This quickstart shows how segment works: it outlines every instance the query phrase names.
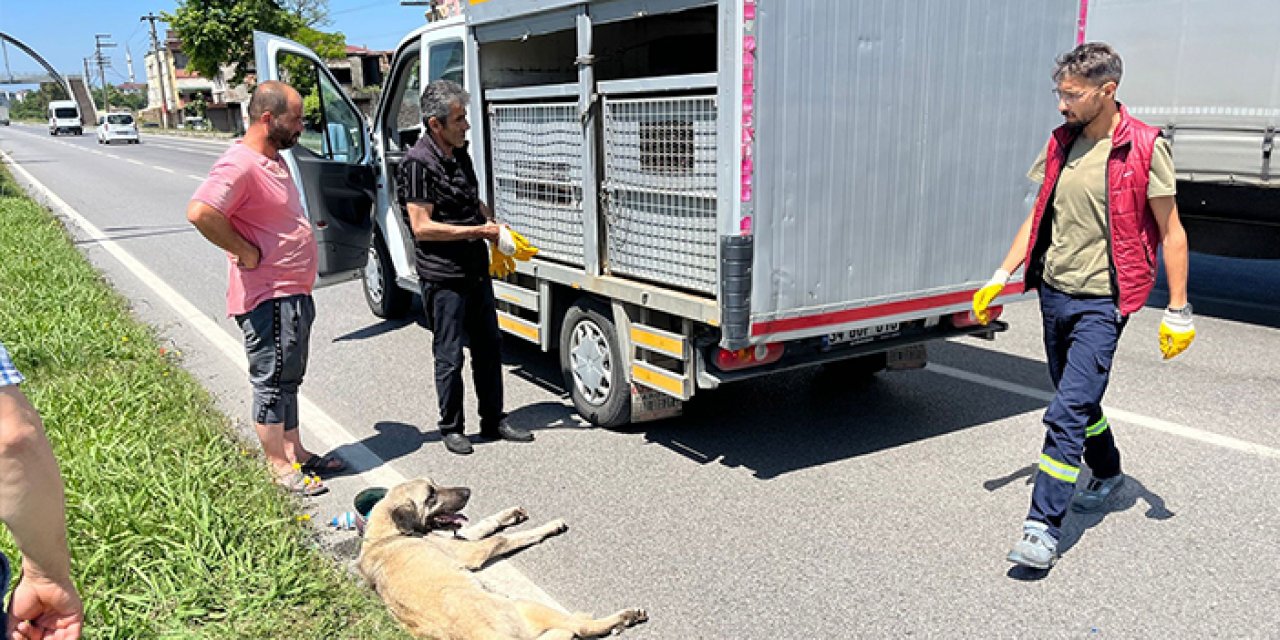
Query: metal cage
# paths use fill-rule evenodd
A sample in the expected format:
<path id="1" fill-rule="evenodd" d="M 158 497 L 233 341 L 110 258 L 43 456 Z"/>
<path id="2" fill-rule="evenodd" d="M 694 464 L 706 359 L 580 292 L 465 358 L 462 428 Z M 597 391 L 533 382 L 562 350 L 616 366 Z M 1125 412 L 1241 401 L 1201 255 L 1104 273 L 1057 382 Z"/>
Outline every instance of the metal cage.
<path id="1" fill-rule="evenodd" d="M 608 268 L 610 272 L 704 293 L 716 293 L 716 188 L 717 168 L 716 105 L 714 95 L 697 95 L 676 97 L 604 98 L 604 171 L 602 209 L 606 226 Z"/>
<path id="2" fill-rule="evenodd" d="M 489 109 L 490 130 L 493 162 L 494 206 L 497 220 L 510 224 L 540 250 L 539 256 L 579 266 L 583 265 L 582 136 L 576 105 L 572 103 L 543 103 L 539 104 L 492 104 Z"/>

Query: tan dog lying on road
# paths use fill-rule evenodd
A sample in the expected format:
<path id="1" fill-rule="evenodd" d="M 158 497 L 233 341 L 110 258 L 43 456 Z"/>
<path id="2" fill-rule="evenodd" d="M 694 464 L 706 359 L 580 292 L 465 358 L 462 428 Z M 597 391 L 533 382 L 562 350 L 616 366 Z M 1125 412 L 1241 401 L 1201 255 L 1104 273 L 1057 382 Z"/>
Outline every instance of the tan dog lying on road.
<path id="1" fill-rule="evenodd" d="M 514 599 L 486 590 L 472 573 L 490 560 L 537 543 L 568 530 L 560 519 L 529 531 L 507 534 L 498 531 L 528 519 L 522 508 L 507 509 L 462 530 L 466 518 L 459 513 L 470 499 L 469 488 L 436 486 L 429 478 L 418 478 L 393 487 L 370 512 L 358 561 L 359 569 L 398 620 L 416 637 L 437 640 L 565 640 L 606 635 L 648 620 L 642 609 L 627 609 L 597 620 L 586 614 L 567 614 L 532 601 Z"/>

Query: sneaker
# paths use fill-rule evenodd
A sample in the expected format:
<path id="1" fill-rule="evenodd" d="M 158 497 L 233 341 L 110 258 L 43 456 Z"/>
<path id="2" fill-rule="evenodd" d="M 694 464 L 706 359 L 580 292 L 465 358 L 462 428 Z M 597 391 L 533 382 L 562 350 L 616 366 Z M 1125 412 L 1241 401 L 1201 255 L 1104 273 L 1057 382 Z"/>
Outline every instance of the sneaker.
<path id="1" fill-rule="evenodd" d="M 469 440 L 462 433 L 447 433 L 442 436 L 442 441 L 447 450 L 455 454 L 464 455 L 473 453 L 473 448 Z"/>
<path id="2" fill-rule="evenodd" d="M 1007 557 L 1009 561 L 1022 566 L 1035 569 L 1046 570 L 1052 567 L 1058 557 L 1057 549 L 1058 541 L 1047 533 L 1047 524 L 1028 520 L 1025 524 L 1022 539 L 1014 545 Z"/>
<path id="3" fill-rule="evenodd" d="M 1073 497 L 1072 507 L 1075 512 L 1086 513 L 1098 511 L 1112 494 L 1124 483 L 1125 475 L 1121 473 L 1110 478 L 1100 479 L 1095 477 L 1090 479 L 1086 487 Z"/>

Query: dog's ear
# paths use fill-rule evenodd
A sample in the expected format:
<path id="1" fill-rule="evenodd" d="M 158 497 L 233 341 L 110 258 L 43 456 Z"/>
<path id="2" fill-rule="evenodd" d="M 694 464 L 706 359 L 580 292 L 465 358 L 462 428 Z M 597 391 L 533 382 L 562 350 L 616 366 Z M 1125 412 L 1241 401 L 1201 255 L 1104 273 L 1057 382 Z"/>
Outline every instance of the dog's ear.
<path id="1" fill-rule="evenodd" d="M 390 517 L 399 532 L 404 535 L 409 535 L 418 533 L 420 519 L 417 506 L 411 501 L 406 501 L 396 506 L 391 510 Z"/>

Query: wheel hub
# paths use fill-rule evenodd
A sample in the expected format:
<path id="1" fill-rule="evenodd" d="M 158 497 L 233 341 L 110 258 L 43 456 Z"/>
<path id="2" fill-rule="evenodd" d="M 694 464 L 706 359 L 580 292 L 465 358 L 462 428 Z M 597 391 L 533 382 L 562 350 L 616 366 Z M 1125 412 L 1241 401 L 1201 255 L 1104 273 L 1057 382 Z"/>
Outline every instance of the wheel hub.
<path id="1" fill-rule="evenodd" d="M 594 405 L 604 404 L 611 392 L 612 372 L 609 346 L 602 331 L 595 323 L 585 321 L 578 324 L 573 331 L 570 350 L 571 368 L 575 385 L 585 400 Z"/>
<path id="2" fill-rule="evenodd" d="M 382 284 L 382 272 L 380 263 L 378 259 L 376 248 L 371 246 L 369 250 L 369 256 L 364 271 L 365 286 L 371 300 L 376 303 L 380 303 L 383 295 Z"/>

